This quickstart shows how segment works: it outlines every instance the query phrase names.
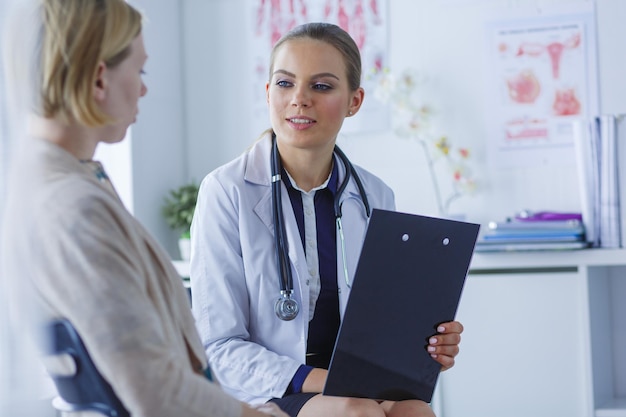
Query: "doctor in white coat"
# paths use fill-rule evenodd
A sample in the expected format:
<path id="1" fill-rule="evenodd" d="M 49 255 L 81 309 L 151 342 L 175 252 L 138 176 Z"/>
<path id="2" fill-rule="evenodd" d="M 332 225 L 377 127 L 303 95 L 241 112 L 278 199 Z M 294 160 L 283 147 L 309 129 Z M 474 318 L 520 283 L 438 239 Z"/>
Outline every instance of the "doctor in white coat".
<path id="1" fill-rule="evenodd" d="M 328 362 L 349 292 L 367 226 L 369 210 L 376 208 L 391 210 L 395 209 L 393 191 L 378 178 L 360 167 L 353 167 L 335 151 L 335 141 L 344 119 L 358 113 L 365 93 L 360 86 L 360 57 L 357 46 L 347 33 L 335 25 L 313 23 L 297 27 L 281 38 L 272 51 L 269 82 L 266 87 L 272 128 L 241 156 L 207 175 L 202 182 L 192 226 L 191 279 L 193 313 L 212 369 L 225 390 L 239 399 L 255 404 L 273 401 L 291 416 L 347 416 L 355 414 L 369 416 L 433 416 L 431 408 L 421 401 L 411 400 L 396 402 L 322 396 Z M 442 324 L 426 348 L 445 370 L 453 365 L 463 327 L 457 321 Z M 278 318 L 277 300 L 286 298 L 298 304 L 298 314 Z M 291 274 L 291 280 L 281 270 L 276 235 L 287 237 L 285 263 Z M 341 208 L 342 232 L 336 228 L 337 206 Z M 351 172 L 351 178 L 345 182 L 347 172 Z"/>

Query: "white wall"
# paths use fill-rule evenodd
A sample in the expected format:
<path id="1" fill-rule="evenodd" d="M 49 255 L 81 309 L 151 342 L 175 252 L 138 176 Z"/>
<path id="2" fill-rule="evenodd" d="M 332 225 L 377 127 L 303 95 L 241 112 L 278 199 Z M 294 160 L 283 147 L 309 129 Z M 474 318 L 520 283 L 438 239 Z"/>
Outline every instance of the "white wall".
<path id="1" fill-rule="evenodd" d="M 626 76 L 626 4 L 623 0 L 600 0 L 597 6 L 598 35 L 599 51 L 599 64 L 601 111 L 605 113 L 626 114 L 626 84 L 624 80 Z"/>
<path id="2" fill-rule="evenodd" d="M 5 90 L 4 65 L 0 65 L 0 195 L 4 195 L 4 194 L 8 164 L 9 160 L 7 153 L 8 153 L 8 128 L 6 118 L 6 106 L 4 97 L 6 96 Z M 8 2 L 0 1 L 0 23 L 3 23 L 8 9 Z M 2 63 L 2 55 L 4 47 L 3 44 L 0 44 L 0 63 Z M 2 204 L 0 204 L 0 217 L 2 213 Z M 3 39 L 0 36 L 0 41 Z"/>
<path id="3" fill-rule="evenodd" d="M 241 97 L 245 95 L 243 79 L 248 72 L 240 63 L 246 56 L 243 34 L 243 25 L 237 17 L 240 11 L 240 1 L 224 0 L 188 0 L 184 1 L 152 0 L 132 0 L 132 4 L 141 9 L 147 19 L 144 29 L 144 38 L 149 58 L 145 69 L 147 74 L 144 78 L 149 93 L 141 100 L 138 121 L 132 128 L 130 174 L 123 174 L 128 166 L 123 162 L 113 175 L 122 170 L 121 176 L 130 175 L 130 188 L 133 194 L 131 206 L 136 217 L 149 229 L 174 257 L 179 257 L 176 243 L 177 233 L 168 228 L 161 213 L 161 206 L 168 191 L 192 180 L 199 181 L 212 169 L 231 158 L 243 149 L 242 143 L 249 135 L 245 128 L 247 107 Z M 124 160 L 128 155 L 124 150 L 112 150 Z M 120 185 L 127 191 L 129 186 Z"/>
<path id="4" fill-rule="evenodd" d="M 255 131 L 250 124 L 252 109 L 250 87 L 249 47 L 246 42 L 247 2 L 239 0 L 188 0 L 182 3 L 184 48 L 185 103 L 186 112 L 185 119 L 189 147 L 188 152 L 189 173 L 192 179 L 201 180 L 208 172 L 238 155 L 261 133 L 262 129 Z M 258 85 L 259 90 L 264 91 L 264 85 Z"/>
<path id="5" fill-rule="evenodd" d="M 182 70 L 182 48 L 180 2 L 167 0 L 137 0 L 131 2 L 144 12 L 147 19 L 144 24 L 143 35 L 149 58 L 144 69 L 146 73 L 144 80 L 148 88 L 148 93 L 140 102 L 140 112 L 137 123 L 132 127 L 130 149 L 131 154 L 130 185 L 133 194 L 132 208 L 135 215 L 166 247 L 173 256 L 177 255 L 175 232 L 169 229 L 161 214 L 161 206 L 168 191 L 186 182 L 188 177 L 186 155 L 187 148 L 184 119 L 185 109 Z M 128 164 L 122 163 L 122 170 L 128 169 Z"/>
<path id="6" fill-rule="evenodd" d="M 488 158 L 486 140 L 488 136 L 486 121 L 489 110 L 485 105 L 485 96 L 488 92 L 484 26 L 486 17 L 505 7 L 522 12 L 533 6 L 544 6 L 550 4 L 574 4 L 582 1 L 514 1 L 498 0 L 442 2 L 422 0 L 413 2 L 402 2 L 402 7 L 395 7 L 399 3 L 391 2 L 391 68 L 414 67 L 432 77 L 433 88 L 439 87 L 438 107 L 452 143 L 469 147 L 472 151 L 473 163 L 479 182 L 478 193 L 472 197 L 465 197 L 452 205 L 452 211 L 466 213 L 468 219 L 483 223 L 493 219 L 501 219 L 523 209 L 576 210 L 578 205 L 577 187 L 570 179 L 576 178 L 573 165 L 559 168 L 541 165 L 518 169 L 495 169 Z M 398 142 L 393 136 L 386 135 L 384 142 L 377 135 L 366 139 L 365 143 L 351 149 L 351 153 L 366 166 L 376 168 L 377 172 L 393 186 L 397 193 L 399 209 L 436 214 L 428 181 L 420 181 L 428 176 L 416 146 Z M 390 165 L 376 165 L 376 150 L 383 143 L 389 143 L 389 152 L 400 158 L 402 170 Z"/>
<path id="7" fill-rule="evenodd" d="M 453 203 L 452 211 L 465 213 L 468 219 L 480 222 L 502 218 L 522 209 L 580 210 L 574 165 L 566 163 L 561 166 L 541 165 L 526 168 L 504 169 L 491 167 L 487 158 L 485 114 L 485 52 L 484 27 L 485 17 L 502 7 L 521 11 L 534 7 L 578 5 L 588 0 L 390 0 L 390 64 L 392 68 L 414 67 L 430 75 L 433 89 L 437 91 L 434 104 L 445 114 L 446 129 L 454 144 L 471 147 L 475 171 L 481 182 L 479 193 Z M 188 142 L 189 175 L 199 179 L 212 169 L 239 154 L 261 131 L 251 131 L 248 121 L 251 110 L 249 86 L 245 78 L 249 74 L 244 26 L 249 20 L 249 2 L 242 0 L 188 0 L 183 3 L 183 24 L 186 125 Z M 436 207 L 422 155 L 416 143 L 397 138 L 390 131 L 355 135 L 340 135 L 339 143 L 353 160 L 379 175 L 395 189 L 399 210 L 436 215 Z M 600 112 L 626 113 L 626 83 L 621 81 L 626 74 L 626 3 L 622 0 L 597 0 L 600 90 Z"/>
<path id="8" fill-rule="evenodd" d="M 187 0 L 180 2 L 161 0 L 136 0 L 149 19 L 145 29 L 146 44 L 150 58 L 146 67 L 149 92 L 140 105 L 141 113 L 132 133 L 132 177 L 134 214 L 175 254 L 175 234 L 168 229 L 160 213 L 160 205 L 168 190 L 189 180 L 201 180 L 208 172 L 238 155 L 268 126 L 252 115 L 254 104 L 252 89 L 264 90 L 264 85 L 251 86 L 251 52 L 246 40 L 246 29 L 253 17 L 250 0 Z M 452 204 L 451 211 L 465 214 L 467 219 L 481 223 L 510 216 L 520 209 L 580 210 L 574 164 L 569 160 L 557 166 L 542 164 L 525 168 L 494 168 L 488 157 L 485 97 L 486 81 L 484 26 L 486 16 L 504 8 L 513 13 L 550 6 L 575 7 L 591 0 L 389 0 L 389 23 L 390 31 L 389 64 L 394 69 L 415 68 L 431 76 L 434 104 L 442 114 L 442 121 L 453 144 L 469 147 L 472 151 L 473 168 L 480 182 L 479 191 Z M 398 210 L 429 214 L 437 213 L 432 187 L 417 143 L 398 138 L 390 131 L 362 134 L 340 134 L 339 143 L 352 160 L 379 175 L 395 190 Z M 596 0 L 600 113 L 626 113 L 626 83 L 622 81 L 626 70 L 626 3 L 622 0 Z"/>

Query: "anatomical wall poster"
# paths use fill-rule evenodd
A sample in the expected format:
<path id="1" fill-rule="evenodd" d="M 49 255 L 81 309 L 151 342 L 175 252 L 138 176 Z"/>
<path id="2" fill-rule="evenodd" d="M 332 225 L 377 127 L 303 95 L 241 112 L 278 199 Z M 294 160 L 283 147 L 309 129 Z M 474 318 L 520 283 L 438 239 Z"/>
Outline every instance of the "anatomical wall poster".
<path id="1" fill-rule="evenodd" d="M 578 14 L 565 9 L 559 14 L 538 12 L 531 18 L 523 19 L 492 21 L 487 25 L 487 40 L 489 73 L 488 120 L 490 132 L 490 151 L 496 154 L 495 160 L 508 165 L 529 165 L 557 161 L 573 149 L 573 135 L 572 122 L 577 119 L 589 117 L 596 114 L 598 109 L 596 46 L 593 10 L 591 6 Z"/>
<path id="2" fill-rule="evenodd" d="M 387 59 L 388 41 L 388 0 L 248 0 L 251 22 L 248 36 L 252 52 L 253 84 L 257 97 L 254 102 L 261 104 L 255 111 L 255 119 L 262 118 L 267 126 L 267 108 L 263 90 L 259 92 L 257 88 L 268 80 L 268 68 L 271 49 L 278 39 L 289 30 L 302 23 L 318 21 L 337 24 L 352 36 L 360 50 L 362 58 L 363 86 L 366 91 L 372 92 L 374 87 L 368 79 L 367 74 L 372 71 L 381 69 L 388 65 Z M 342 129 L 343 133 L 378 130 L 389 126 L 388 110 L 377 100 L 370 99 L 365 101 L 358 115 L 352 118 L 347 118 Z"/>

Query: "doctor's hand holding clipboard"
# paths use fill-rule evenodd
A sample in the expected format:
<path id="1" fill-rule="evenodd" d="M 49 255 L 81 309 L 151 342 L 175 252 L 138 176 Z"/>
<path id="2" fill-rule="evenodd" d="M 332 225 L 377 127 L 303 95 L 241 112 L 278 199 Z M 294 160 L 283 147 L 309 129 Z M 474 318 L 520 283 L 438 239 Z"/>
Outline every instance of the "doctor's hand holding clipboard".
<path id="1" fill-rule="evenodd" d="M 437 329 L 438 333 L 429 339 L 429 345 L 427 349 L 433 359 L 434 359 L 442 365 L 442 371 L 448 370 L 454 366 L 455 358 L 459 352 L 459 346 L 461 339 L 461 334 L 464 330 L 462 324 L 456 320 L 439 325 Z"/>
<path id="2" fill-rule="evenodd" d="M 283 36 L 272 49 L 266 92 L 271 128 L 241 156 L 208 174 L 202 182 L 191 231 L 192 249 L 190 274 L 193 310 L 206 353 L 216 377 L 225 391 L 244 401 L 255 404 L 270 402 L 276 403 L 291 416 L 343 416 L 363 411 L 366 415 L 434 416 L 429 404 L 418 400 L 377 402 L 373 400 L 320 395 L 343 315 L 372 209 L 395 210 L 393 191 L 377 177 L 350 162 L 336 145 L 336 138 L 345 118 L 354 116 L 360 109 L 364 96 L 361 80 L 361 57 L 355 41 L 338 26 L 322 23 L 300 25 Z M 434 334 L 427 348 L 444 370 L 453 366 L 463 328 L 459 322 L 442 323 L 440 334 Z"/>
<path id="3" fill-rule="evenodd" d="M 430 338 L 427 350 L 435 361 L 441 364 L 441 372 L 454 367 L 455 357 L 459 352 L 459 345 L 463 328 L 462 323 L 455 321 L 440 324 L 437 329 L 438 333 Z M 315 368 L 310 373 L 303 386 L 303 391 L 308 392 L 322 392 L 325 384 L 328 370 L 320 368 Z"/>

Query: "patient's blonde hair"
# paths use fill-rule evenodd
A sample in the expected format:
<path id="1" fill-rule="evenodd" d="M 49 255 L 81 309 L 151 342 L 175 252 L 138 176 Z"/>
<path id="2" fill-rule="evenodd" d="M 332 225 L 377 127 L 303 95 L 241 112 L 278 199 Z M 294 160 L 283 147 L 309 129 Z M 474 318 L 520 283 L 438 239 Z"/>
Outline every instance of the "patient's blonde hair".
<path id="1" fill-rule="evenodd" d="M 139 12 L 123 0 L 41 0 L 42 22 L 40 42 L 40 79 L 39 98 L 41 115 L 48 118 L 58 118 L 64 121 L 74 120 L 84 125 L 94 127 L 102 126 L 112 121 L 98 106 L 92 96 L 97 77 L 97 66 L 103 61 L 108 68 L 113 68 L 125 59 L 130 53 L 130 44 L 140 34 L 142 27 L 142 20 Z"/>

